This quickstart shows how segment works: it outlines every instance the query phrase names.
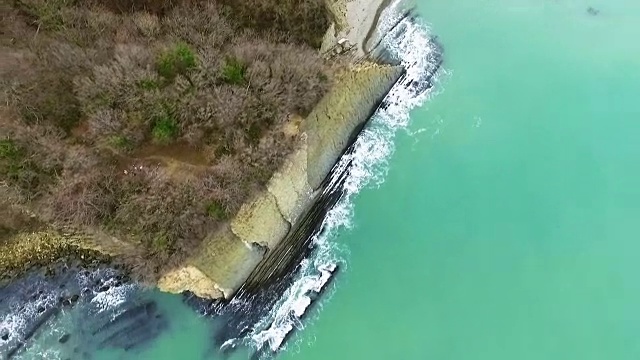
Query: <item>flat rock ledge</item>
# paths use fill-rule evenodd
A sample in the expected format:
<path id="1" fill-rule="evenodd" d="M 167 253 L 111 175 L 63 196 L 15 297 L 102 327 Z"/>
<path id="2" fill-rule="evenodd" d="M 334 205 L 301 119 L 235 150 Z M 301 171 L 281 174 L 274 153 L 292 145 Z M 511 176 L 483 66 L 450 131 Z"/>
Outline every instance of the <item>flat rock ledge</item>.
<path id="1" fill-rule="evenodd" d="M 377 106 L 403 73 L 404 69 L 400 66 L 381 65 L 365 62 L 354 66 L 340 76 L 337 82 L 302 124 L 303 135 L 300 144 L 268 182 L 267 189 L 245 204 L 228 226 L 206 238 L 195 256 L 187 260 L 184 266 L 165 274 L 158 283 L 158 288 L 162 291 L 173 293 L 188 291 L 205 298 L 230 298 L 239 289 L 267 252 L 275 249 L 290 230 L 292 225 L 313 202 L 318 188 L 343 153 L 353 135 L 372 114 Z"/>

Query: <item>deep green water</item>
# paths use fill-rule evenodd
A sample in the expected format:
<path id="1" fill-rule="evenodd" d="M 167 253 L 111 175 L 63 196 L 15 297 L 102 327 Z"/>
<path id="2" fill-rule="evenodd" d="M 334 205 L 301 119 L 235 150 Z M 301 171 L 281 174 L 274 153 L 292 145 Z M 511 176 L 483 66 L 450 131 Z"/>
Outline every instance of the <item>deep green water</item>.
<path id="1" fill-rule="evenodd" d="M 346 264 L 328 293 L 277 359 L 302 359 L 567 360 L 640 360 L 640 243 L 640 25 L 640 3 L 632 0 L 418 0 L 418 10 L 444 45 L 446 75 L 441 76 L 436 95 L 413 113 L 410 126 L 398 134 L 383 185 L 363 190 L 354 200 L 353 229 L 342 231 L 331 240 L 347 251 L 340 252 Z M 103 351 L 93 354 L 95 359 L 211 359 L 211 321 L 195 316 L 176 296 L 156 295 L 162 310 L 170 316 L 170 328 L 150 349 L 137 353 Z M 589 5 L 601 12 L 596 17 L 586 13 Z M 245 359 L 246 355 L 238 352 L 231 359 Z"/>

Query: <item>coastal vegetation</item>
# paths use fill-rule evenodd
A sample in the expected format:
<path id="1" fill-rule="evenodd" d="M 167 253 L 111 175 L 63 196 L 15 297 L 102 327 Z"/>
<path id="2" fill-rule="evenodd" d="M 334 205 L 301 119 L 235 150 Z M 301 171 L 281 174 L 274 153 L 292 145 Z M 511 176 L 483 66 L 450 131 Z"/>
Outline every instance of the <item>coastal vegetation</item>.
<path id="1" fill-rule="evenodd" d="M 323 59 L 317 48 L 330 21 L 321 0 L 182 1 L 156 0 L 107 0 L 3 0 L 0 8 L 0 246 L 15 246 L 16 234 L 42 230 L 81 234 L 100 244 L 115 239 L 127 244 L 127 250 L 114 259 L 130 267 L 139 278 L 153 283 L 164 269 L 179 264 L 205 237 L 234 215 L 245 201 L 261 190 L 295 145 L 299 137 L 287 130 L 289 121 L 308 115 L 332 84 L 338 66 Z"/>

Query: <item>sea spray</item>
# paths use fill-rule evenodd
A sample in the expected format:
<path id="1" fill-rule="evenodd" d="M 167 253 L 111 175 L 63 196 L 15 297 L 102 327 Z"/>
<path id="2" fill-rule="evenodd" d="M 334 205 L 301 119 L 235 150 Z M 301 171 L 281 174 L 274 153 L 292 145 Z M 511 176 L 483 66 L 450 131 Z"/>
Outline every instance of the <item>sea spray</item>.
<path id="1" fill-rule="evenodd" d="M 48 359 L 67 358 L 59 342 L 60 337 L 70 331 L 80 331 L 75 324 L 71 324 L 77 316 L 81 317 L 80 324 L 85 325 L 95 320 L 99 313 L 110 318 L 130 296 L 136 293 L 137 286 L 130 283 L 123 283 L 118 272 L 108 268 L 95 269 L 91 271 L 61 268 L 57 275 L 46 277 L 36 272 L 25 276 L 0 289 L 0 358 L 11 356 L 30 358 L 44 358 Z M 86 310 L 87 315 L 75 314 Z M 80 307 L 74 306 L 76 302 L 83 303 Z M 92 320 L 87 323 L 87 317 Z"/>
<path id="2" fill-rule="evenodd" d="M 314 249 L 310 256 L 302 262 L 296 278 L 268 313 L 256 323 L 245 339 L 230 339 L 222 347 L 233 346 L 240 340 L 258 350 L 267 348 L 274 352 L 283 348 L 284 341 L 294 329 L 304 328 L 301 319 L 313 301 L 311 297 L 320 292 L 329 282 L 332 272 L 342 260 L 337 245 L 333 240 L 339 230 L 350 227 L 353 210 L 353 197 L 366 186 L 377 186 L 383 182 L 387 171 L 387 162 L 394 149 L 393 140 L 397 131 L 408 125 L 410 111 L 426 101 L 430 94 L 433 79 L 441 63 L 441 48 L 430 35 L 427 26 L 410 17 L 399 18 L 399 2 L 395 2 L 382 15 L 380 27 L 388 33 L 379 42 L 387 54 L 406 68 L 406 74 L 392 89 L 351 147 L 335 166 L 329 182 L 342 182 L 342 195 L 339 201 L 327 214 L 322 225 L 322 231 L 313 237 Z M 347 179 L 341 178 L 346 171 Z"/>

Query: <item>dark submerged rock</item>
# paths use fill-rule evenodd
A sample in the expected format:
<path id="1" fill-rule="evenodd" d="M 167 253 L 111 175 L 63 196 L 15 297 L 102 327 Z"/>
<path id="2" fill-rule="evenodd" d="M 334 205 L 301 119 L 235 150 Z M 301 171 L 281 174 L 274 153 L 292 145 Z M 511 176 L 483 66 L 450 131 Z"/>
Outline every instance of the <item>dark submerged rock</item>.
<path id="1" fill-rule="evenodd" d="M 92 332 L 93 335 L 111 330 L 120 326 L 127 326 L 127 324 L 148 321 L 155 313 L 157 309 L 157 304 L 153 301 L 149 301 L 126 310 L 116 316 Z"/>
<path id="2" fill-rule="evenodd" d="M 67 333 L 65 334 L 61 337 L 60 338 L 58 341 L 60 342 L 58 343 L 65 344 L 69 340 L 71 335 Z"/>
<path id="3" fill-rule="evenodd" d="M 99 344 L 99 348 L 109 347 L 122 349 L 126 351 L 130 350 L 149 343 L 160 335 L 160 333 L 168 327 L 168 321 L 162 316 L 157 317 L 153 315 L 153 317 L 136 321 L 131 323 L 127 326 L 114 333 L 105 339 Z"/>
<path id="4" fill-rule="evenodd" d="M 592 7 L 588 7 L 587 9 L 587 13 L 592 16 L 596 16 L 600 14 L 600 10 L 597 9 Z"/>

